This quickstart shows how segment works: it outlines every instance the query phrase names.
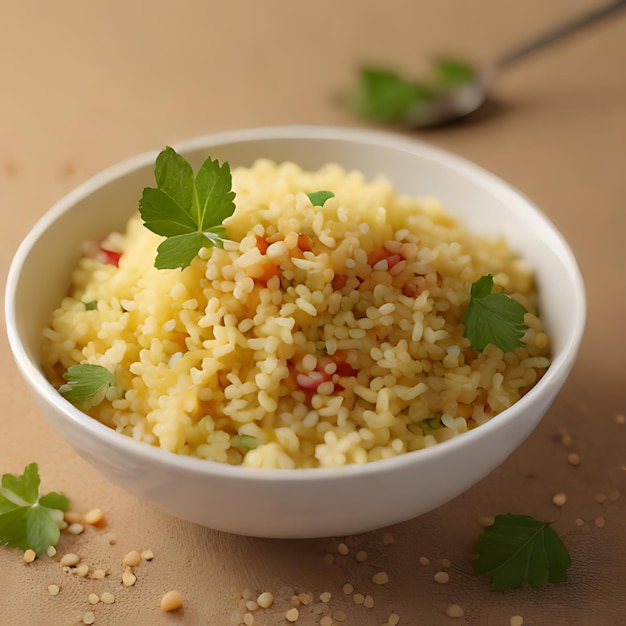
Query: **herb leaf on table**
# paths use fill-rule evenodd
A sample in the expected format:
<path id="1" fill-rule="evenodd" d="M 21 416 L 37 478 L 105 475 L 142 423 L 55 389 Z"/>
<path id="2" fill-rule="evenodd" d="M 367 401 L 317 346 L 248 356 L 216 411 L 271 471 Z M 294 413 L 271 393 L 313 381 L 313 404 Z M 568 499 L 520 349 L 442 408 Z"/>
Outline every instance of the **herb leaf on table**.
<path id="1" fill-rule="evenodd" d="M 470 83 L 476 72 L 469 64 L 455 58 L 442 58 L 435 61 L 433 67 L 433 77 L 422 80 L 411 80 L 388 68 L 367 65 L 360 68 L 359 80 L 348 103 L 354 113 L 361 117 L 389 123 L 403 123 L 407 118 L 410 111 L 414 111 L 447 90 Z"/>
<path id="2" fill-rule="evenodd" d="M 540 588 L 545 582 L 557 583 L 567 581 L 567 571 L 571 564 L 571 558 L 561 539 L 548 522 L 539 521 L 530 516 L 508 514 L 495 516 L 494 524 L 486 528 L 479 537 L 477 544 L 478 559 L 472 564 L 475 574 L 487 574 L 491 581 L 491 589 L 495 591 L 503 591 L 528 585 L 534 589 Z"/>
<path id="3" fill-rule="evenodd" d="M 39 496 L 40 479 L 37 463 L 27 465 L 22 475 L 3 474 L 0 485 L 0 543 L 25 550 L 30 549 L 39 554 L 57 543 L 60 532 L 53 510 L 64 512 L 69 509 L 70 501 L 63 493 L 53 492 Z"/>
<path id="4" fill-rule="evenodd" d="M 232 181 L 229 164 L 225 162 L 220 166 L 219 162 L 208 157 L 194 177 L 192 166 L 171 147 L 166 147 L 158 156 L 155 163 L 156 188 L 145 188 L 139 204 L 140 213 L 146 227 L 153 232 L 167 238 L 158 246 L 155 266 L 159 269 L 186 268 L 202 247 L 222 246 L 227 232 L 221 223 L 235 211 L 234 198 L 236 194 L 232 190 Z"/>

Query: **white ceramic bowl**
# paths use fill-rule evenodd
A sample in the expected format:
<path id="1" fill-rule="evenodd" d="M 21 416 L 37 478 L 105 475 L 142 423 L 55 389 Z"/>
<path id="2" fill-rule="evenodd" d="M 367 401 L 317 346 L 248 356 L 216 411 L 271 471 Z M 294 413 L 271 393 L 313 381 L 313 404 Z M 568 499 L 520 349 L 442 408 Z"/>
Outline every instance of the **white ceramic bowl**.
<path id="1" fill-rule="evenodd" d="M 392 459 L 334 469 L 265 470 L 237 467 L 176 455 L 132 440 L 88 417 L 60 396 L 43 375 L 39 365 L 41 330 L 66 291 L 82 241 L 122 228 L 137 206 L 143 187 L 153 185 L 153 168 L 156 152 L 140 155 L 98 174 L 58 202 L 34 227 L 17 252 L 9 273 L 6 291 L 6 315 L 8 335 L 14 357 L 43 414 L 77 452 L 115 484 L 181 518 L 223 531 L 265 537 L 304 537 L 337 536 L 367 531 L 416 517 L 447 502 L 482 479 L 524 441 L 548 409 L 572 367 L 583 333 L 585 314 L 584 287 L 575 259 L 559 232 L 531 202 L 507 184 L 472 163 L 415 140 L 376 131 L 309 126 L 297 126 L 234 131 L 199 138 L 175 146 L 196 168 L 207 155 L 238 165 L 249 165 L 258 157 L 296 162 L 306 168 L 317 168 L 330 161 L 361 170 L 367 177 L 385 173 L 402 193 L 439 196 L 447 210 L 461 216 L 472 230 L 501 233 L 536 268 L 541 302 L 541 313 L 553 342 L 553 362 L 540 382 L 519 402 L 483 426 L 435 446 Z"/>

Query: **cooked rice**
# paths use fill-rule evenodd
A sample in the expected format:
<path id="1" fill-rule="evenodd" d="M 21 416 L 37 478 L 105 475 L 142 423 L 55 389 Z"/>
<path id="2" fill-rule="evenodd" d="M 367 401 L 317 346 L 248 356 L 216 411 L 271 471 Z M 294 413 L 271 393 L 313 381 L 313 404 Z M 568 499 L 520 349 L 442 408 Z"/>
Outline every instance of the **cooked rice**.
<path id="1" fill-rule="evenodd" d="M 317 172 L 306 172 L 294 164 L 259 160 L 253 167 L 232 170 L 237 210 L 225 223 L 230 241 L 222 248 L 204 249 L 186 270 L 156 270 L 153 265 L 159 237 L 146 229 L 137 214 L 130 219 L 125 234 L 112 233 L 102 246 L 122 252 L 118 268 L 88 251 L 75 270 L 71 290 L 44 331 L 43 360 L 47 376 L 58 387 L 68 366 L 85 362 L 101 365 L 113 371 L 124 396 L 88 409 L 90 415 L 129 437 L 178 453 L 248 467 L 287 468 L 325 467 L 374 461 L 429 447 L 482 424 L 519 400 L 537 381 L 549 365 L 549 341 L 536 314 L 537 297 L 531 268 L 511 251 L 504 240 L 473 235 L 434 198 L 418 199 L 397 194 L 387 179 L 364 180 L 362 174 L 330 164 Z M 508 354 L 491 345 L 481 353 L 471 348 L 460 321 L 468 303 L 471 283 L 490 272 L 495 284 L 527 307 L 525 345 Z M 306 193 L 330 189 L 336 196 L 313 208 Z"/>

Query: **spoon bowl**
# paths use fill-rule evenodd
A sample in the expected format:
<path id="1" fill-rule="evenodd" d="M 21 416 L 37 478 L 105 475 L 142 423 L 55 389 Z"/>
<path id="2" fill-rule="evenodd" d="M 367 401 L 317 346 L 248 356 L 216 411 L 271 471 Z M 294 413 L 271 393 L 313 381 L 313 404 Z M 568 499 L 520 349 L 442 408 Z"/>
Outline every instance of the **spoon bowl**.
<path id="1" fill-rule="evenodd" d="M 462 119 L 478 110 L 484 103 L 487 97 L 487 87 L 489 82 L 486 78 L 486 72 L 477 72 L 474 78 L 469 82 L 453 89 L 446 90 L 442 94 L 431 99 L 425 100 L 410 107 L 406 112 L 405 121 L 409 127 L 420 128 L 428 128 L 450 123 Z"/>

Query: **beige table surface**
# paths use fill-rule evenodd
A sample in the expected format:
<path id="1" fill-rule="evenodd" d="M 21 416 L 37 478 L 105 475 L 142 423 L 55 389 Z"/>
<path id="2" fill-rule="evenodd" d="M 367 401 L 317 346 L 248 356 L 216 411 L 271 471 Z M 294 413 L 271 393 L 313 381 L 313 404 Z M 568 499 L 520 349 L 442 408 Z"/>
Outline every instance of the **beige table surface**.
<path id="1" fill-rule="evenodd" d="M 626 245 L 626 13 L 512 69 L 500 77 L 494 89 L 499 104 L 492 113 L 464 125 L 411 135 L 472 159 L 522 190 L 557 224 L 574 249 L 587 282 L 589 310 L 587 331 L 573 375 L 538 429 L 500 468 L 467 493 L 422 518 L 356 537 L 309 540 L 261 540 L 228 535 L 179 521 L 115 488 L 73 452 L 41 416 L 14 366 L 4 332 L 0 336 L 0 472 L 20 473 L 29 461 L 39 462 L 44 488 L 64 490 L 78 511 L 101 507 L 109 524 L 76 537 L 63 535 L 58 552 L 77 551 L 90 566 L 108 568 L 109 575 L 99 582 L 61 571 L 57 557 L 25 564 L 18 550 L 0 548 L 0 626 L 82 624 L 83 615 L 91 609 L 97 624 L 127 625 L 191 624 L 238 625 L 242 619 L 240 597 L 269 590 L 277 597 L 271 610 L 256 614 L 254 624 L 283 624 L 293 594 L 312 592 L 314 603 L 300 606 L 299 624 L 318 624 L 323 616 L 334 615 L 335 624 L 379 625 L 397 613 L 401 624 L 461 624 L 510 625 L 512 616 L 522 616 L 525 624 L 626 624 L 626 425 L 619 416 L 626 412 Z M 420 73 L 430 57 L 442 52 L 463 54 L 481 62 L 520 39 L 603 2 L 592 0 L 427 0 L 299 0 L 210 2 L 197 0 L 4 2 L 0 11 L 0 262 L 3 287 L 11 258 L 20 240 L 50 205 L 84 179 L 124 158 L 201 134 L 244 127 L 295 123 L 371 126 L 337 106 L 335 94 L 351 84 L 361 61 L 373 61 Z M 533 590 L 491 593 L 487 579 L 471 574 L 471 558 L 482 517 L 506 512 L 524 513 L 553 522 L 573 557 L 568 583 Z M 155 559 L 138 567 L 136 585 L 121 586 L 122 557 L 133 548 L 151 548 Z M 158 608 L 161 595 L 173 587 L 183 592 L 184 609 L 167 615 Z M 116 603 L 89 605 L 88 595 L 112 591 Z M 451 619 L 444 612 L 452 602 L 464 608 L 465 618 Z M 374 586 L 369 577 L 381 569 L 391 578 L 385 586 Z M 356 603 L 355 593 L 373 596 L 372 609 Z M 560 510 L 551 501 L 556 492 L 566 493 L 568 502 Z M 437 584 L 432 576 L 442 568 L 449 572 L 449 583 Z M 53 581 L 62 588 L 55 598 L 46 589 Z M 350 549 L 347 555 L 336 554 L 340 540 Z M 321 592 L 333 594 L 329 604 L 318 602 Z M 579 455 L 579 466 L 567 462 L 570 451 Z M 364 564 L 354 558 L 359 549 L 368 552 Z M 351 595 L 343 591 L 346 582 L 356 589 Z"/>

